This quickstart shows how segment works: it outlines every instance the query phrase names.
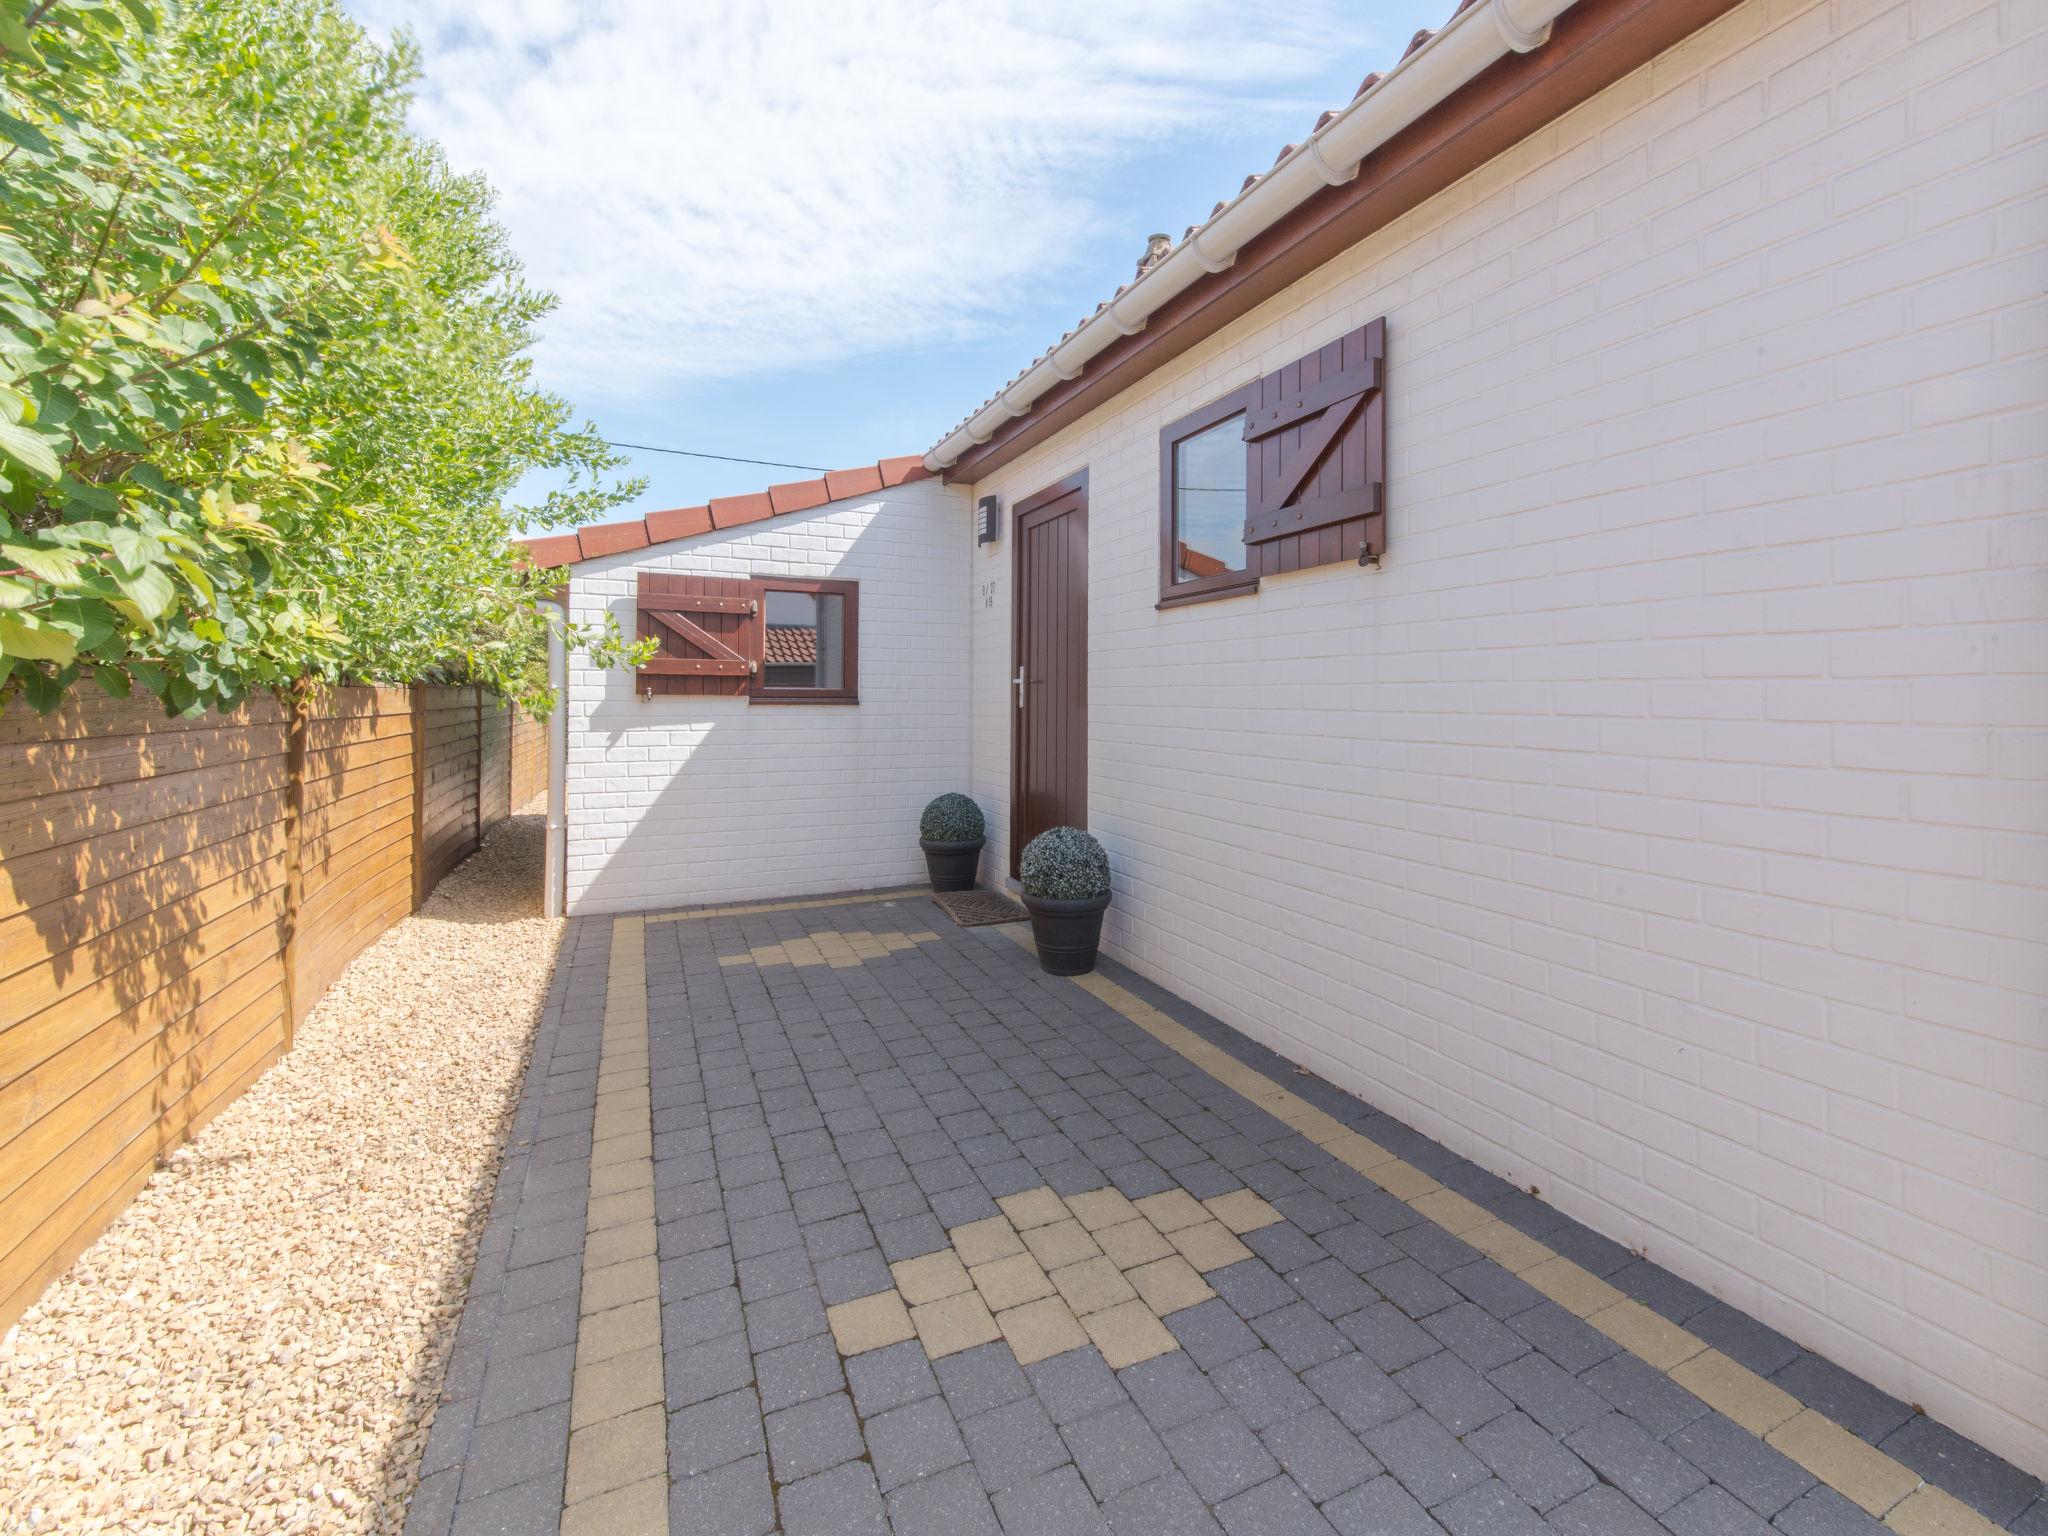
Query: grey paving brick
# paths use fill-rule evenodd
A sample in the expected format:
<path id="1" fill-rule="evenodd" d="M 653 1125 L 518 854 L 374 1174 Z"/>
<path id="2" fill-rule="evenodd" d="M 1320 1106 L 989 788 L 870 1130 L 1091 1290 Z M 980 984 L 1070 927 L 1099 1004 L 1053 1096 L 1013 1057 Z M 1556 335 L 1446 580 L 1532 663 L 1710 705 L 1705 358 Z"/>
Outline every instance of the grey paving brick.
<path id="1" fill-rule="evenodd" d="M 1459 1303 L 1431 1316 L 1422 1323 L 1424 1329 L 1454 1352 L 1457 1357 L 1481 1373 L 1492 1370 L 1528 1352 L 1530 1346 L 1526 1340 L 1505 1326 L 1483 1308 L 1469 1301 Z"/>
<path id="2" fill-rule="evenodd" d="M 1552 1512 L 1549 1517 L 1551 1527 L 1562 1536 L 1663 1536 L 1665 1528 L 1616 1488 L 1602 1485 L 1576 1496 Z"/>
<path id="3" fill-rule="evenodd" d="M 1600 1277 L 1612 1275 L 1634 1261 L 1636 1256 L 1620 1245 L 1567 1217 L 1542 1237 L 1555 1252 L 1570 1259 Z"/>
<path id="4" fill-rule="evenodd" d="M 1511 1409 L 1508 1399 L 1461 1359 L 1445 1350 L 1394 1375 L 1393 1381 L 1452 1434 L 1460 1438 Z"/>
<path id="5" fill-rule="evenodd" d="M 1878 1443 L 1914 1416 L 1912 1407 L 1817 1354 L 1804 1352 L 1772 1378 L 1776 1385 L 1864 1439 Z"/>
<path id="6" fill-rule="evenodd" d="M 1055 1423 L 1063 1427 L 1129 1400 L 1122 1386 L 1097 1349 L 1091 1346 L 1066 1351 L 1025 1369 L 1032 1387 Z"/>
<path id="7" fill-rule="evenodd" d="M 1770 1536 L 1771 1528 L 1736 1497 L 1723 1489 L 1710 1485 L 1682 1501 L 1662 1517 L 1663 1526 L 1675 1536 Z"/>
<path id="8" fill-rule="evenodd" d="M 1716 1303 L 1713 1296 L 1650 1261 L 1638 1259 L 1608 1275 L 1608 1282 L 1671 1321 L 1683 1325 Z"/>
<path id="9" fill-rule="evenodd" d="M 1343 1262 L 1329 1257 L 1290 1276 L 1291 1284 L 1326 1319 L 1338 1319 L 1379 1302 L 1379 1294 Z"/>
<path id="10" fill-rule="evenodd" d="M 994 1511 L 972 1467 L 963 1465 L 896 1489 L 886 1497 L 891 1536 L 1001 1536 Z"/>
<path id="11" fill-rule="evenodd" d="M 1508 1413 L 1466 1437 L 1464 1444 L 1539 1514 L 1594 1486 L 1596 1479 L 1586 1464 L 1522 1412 Z"/>
<path id="12" fill-rule="evenodd" d="M 673 1532 L 717 1532 L 721 1536 L 767 1536 L 777 1525 L 766 1454 L 755 1454 L 696 1474 L 680 1473 L 671 1450 L 670 1524 Z"/>
<path id="13" fill-rule="evenodd" d="M 880 1223 L 873 1233 L 885 1257 L 891 1264 L 941 1250 L 950 1246 L 945 1232 L 935 1217 L 927 1212 Z"/>
<path id="14" fill-rule="evenodd" d="M 957 1424 L 942 1397 L 929 1397 L 866 1419 L 864 1426 L 870 1455 L 879 1482 L 886 1493 L 914 1479 L 926 1477 L 969 1459 Z"/>
<path id="15" fill-rule="evenodd" d="M 1207 1503 L 1216 1504 L 1279 1473 L 1279 1463 L 1234 1412 L 1224 1408 L 1165 1433 L 1162 1438 L 1177 1465 Z"/>
<path id="16" fill-rule="evenodd" d="M 818 1263 L 875 1246 L 876 1239 L 865 1218 L 857 1212 L 815 1223 L 802 1231 L 802 1241 L 812 1261 Z M 793 1235 L 796 1229 L 793 1218 L 789 1227 Z"/>
<path id="17" fill-rule="evenodd" d="M 1061 1433 L 1084 1480 L 1098 1501 L 1105 1501 L 1117 1494 L 1169 1473 L 1174 1467 L 1158 1434 L 1135 1405 L 1127 1402 L 1063 1427 Z"/>
<path id="18" fill-rule="evenodd" d="M 1297 1301 L 1297 1292 L 1263 1260 L 1252 1258 L 1210 1272 L 1203 1277 L 1239 1316 L 1249 1320 Z"/>
<path id="19" fill-rule="evenodd" d="M 1172 1351 L 1118 1372 L 1120 1382 L 1155 1430 L 1171 1429 L 1223 1406 L 1223 1397 L 1183 1351 Z M 1222 1371 L 1230 1371 L 1239 1362 L 1233 1362 Z"/>
<path id="20" fill-rule="evenodd" d="M 1416 1404 L 1398 1384 L 1360 1355 L 1354 1353 L 1307 1371 L 1302 1379 L 1354 1434 L 1360 1435 L 1409 1413 Z"/>
<path id="21" fill-rule="evenodd" d="M 670 1408 L 678 1408 L 709 1400 L 749 1384 L 754 1378 L 754 1363 L 744 1335 L 735 1333 L 707 1342 L 669 1351 L 665 1360 L 665 1384 Z"/>
<path id="22" fill-rule="evenodd" d="M 755 1360 L 757 1385 L 764 1412 L 774 1411 L 838 1391 L 847 1385 L 838 1351 L 829 1335 L 820 1335 L 760 1353 Z"/>
<path id="23" fill-rule="evenodd" d="M 421 1477 L 407 1504 L 403 1536 L 449 1536 L 456 1508 L 460 1469 L 450 1466 Z"/>
<path id="24" fill-rule="evenodd" d="M 1799 1357 L 1801 1348 L 1783 1335 L 1725 1303 L 1716 1302 L 1688 1320 L 1685 1326 L 1689 1331 L 1753 1371 L 1768 1377 L 1783 1369 Z"/>
<path id="25" fill-rule="evenodd" d="M 660 1294 L 665 1304 L 678 1301 L 733 1285 L 736 1278 L 734 1262 L 729 1248 L 719 1247 L 663 1261 L 659 1267 Z M 779 1266 L 777 1272 L 788 1273 L 788 1266 Z"/>
<path id="26" fill-rule="evenodd" d="M 807 1286 L 745 1305 L 746 1329 L 751 1347 L 757 1352 L 827 1333 L 825 1308 L 815 1288 Z"/>
<path id="27" fill-rule="evenodd" d="M 1532 1352 L 1488 1373 L 1487 1380 L 1547 1431 L 1560 1437 L 1569 1434 L 1609 1412 L 1613 1406 L 1607 1397 L 1594 1391 L 1541 1354 Z M 1675 1393 L 1680 1391 L 1659 1375 L 1658 1380 Z M 1630 1382 L 1624 1384 L 1631 1388 L 1639 1384 Z"/>
<path id="28" fill-rule="evenodd" d="M 861 1431 L 855 1419 L 850 1399 L 843 1393 L 834 1393 L 769 1414 L 765 1422 L 772 1469 L 777 1482 L 793 1482 L 859 1457 L 863 1449 Z"/>
<path id="29" fill-rule="evenodd" d="M 1385 1474 L 1326 1504 L 1322 1511 L 1341 1536 L 1442 1536 L 1442 1529 L 1394 1477 Z"/>
<path id="30" fill-rule="evenodd" d="M 2018 1516 L 2042 1492 L 2042 1481 L 1926 1416 L 1916 1416 L 1884 1439 L 1881 1449 L 1940 1488 L 2003 1525 Z"/>
<path id="31" fill-rule="evenodd" d="M 1283 1276 L 1301 1271 L 1325 1258 L 1325 1252 L 1311 1236 L 1292 1224 L 1282 1221 L 1244 1235 L 1243 1242 Z"/>
<path id="32" fill-rule="evenodd" d="M 1176 1471 L 1139 1487 L 1130 1489 L 1109 1501 L 1104 1511 L 1115 1536 L 1220 1536 L 1221 1530 L 1184 1475 Z"/>
<path id="33" fill-rule="evenodd" d="M 1509 1318 L 1507 1324 L 1516 1334 L 1568 1373 L 1576 1376 L 1621 1351 L 1617 1343 L 1552 1301 L 1544 1299 L 1532 1307 Z"/>
<path id="34" fill-rule="evenodd" d="M 1320 1233 L 1317 1238 L 1321 1246 L 1355 1273 L 1361 1274 L 1389 1263 L 1396 1262 L 1403 1256 L 1384 1235 L 1368 1224 L 1355 1220 Z"/>
<path id="35" fill-rule="evenodd" d="M 1650 1436 L 1635 1420 L 1612 1412 L 1568 1435 L 1564 1443 L 1599 1474 L 1653 1514 L 1660 1514 L 1707 1483 L 1708 1479 L 1699 1469 Z"/>
<path id="36" fill-rule="evenodd" d="M 868 1247 L 815 1264 L 815 1276 L 821 1300 L 829 1307 L 892 1288 L 893 1282 L 888 1265 L 879 1248 Z"/>
<path id="37" fill-rule="evenodd" d="M 1790 1459 L 1718 1412 L 1710 1412 L 1670 1436 L 1664 1443 L 1767 1520 L 1815 1484 L 1815 1478 Z"/>
<path id="38" fill-rule="evenodd" d="M 1316 1405 L 1319 1399 L 1293 1370 L 1268 1349 L 1259 1349 L 1231 1360 L 1208 1375 L 1208 1380 L 1252 1430 L 1259 1431 Z"/>
<path id="39" fill-rule="evenodd" d="M 536 1478 L 560 1477 L 565 1470 L 569 1429 L 569 1406 L 566 1402 L 480 1425 L 470 1434 L 461 1491 L 466 1500 Z"/>
<path id="40" fill-rule="evenodd" d="M 1479 1260 L 1481 1256 L 1478 1251 L 1433 1222 L 1426 1222 L 1400 1230 L 1390 1239 L 1396 1247 L 1437 1276 L 1456 1271 Z"/>
<path id="41" fill-rule="evenodd" d="M 1211 1371 L 1225 1362 L 1260 1346 L 1260 1338 L 1235 1313 L 1220 1296 L 1172 1314 L 1164 1321 L 1168 1328 L 1201 1369 Z"/>
<path id="42" fill-rule="evenodd" d="M 1447 1271 L 1442 1278 L 1494 1318 L 1504 1320 L 1523 1312 L 1543 1301 L 1542 1294 L 1494 1261 L 1484 1258 L 1477 1262 Z"/>
<path id="43" fill-rule="evenodd" d="M 522 1357 L 494 1358 L 484 1370 L 476 1424 L 481 1426 L 569 1400 L 575 1347 L 569 1345 Z"/>
<path id="44" fill-rule="evenodd" d="M 1884 1536 L 1885 1527 L 1832 1488 L 1817 1486 L 1775 1517 L 1770 1526 L 1786 1536 Z"/>
<path id="45" fill-rule="evenodd" d="M 1459 1293 L 1423 1265 L 1409 1258 L 1371 1270 L 1366 1277 L 1386 1299 L 1412 1318 L 1421 1320 L 1461 1300 Z"/>
<path id="46" fill-rule="evenodd" d="M 1426 1413 L 1418 1410 L 1364 1434 L 1364 1444 L 1421 1505 L 1429 1508 L 1483 1482 L 1491 1475 L 1485 1466 Z"/>
<path id="47" fill-rule="evenodd" d="M 961 1421 L 961 1434 L 985 1488 L 992 1493 L 1023 1483 L 1072 1460 L 1067 1447 L 1037 1399 L 1026 1396 Z"/>
<path id="48" fill-rule="evenodd" d="M 1335 1530 L 1317 1509 L 1307 1494 L 1290 1478 L 1282 1474 L 1219 1505 L 1216 1512 L 1229 1536 L 1336 1536 Z"/>
<path id="49" fill-rule="evenodd" d="M 669 1422 L 669 1466 L 671 1477 L 687 1477 L 765 1450 L 765 1438 L 757 1398 L 752 1388 L 743 1388 L 670 1413 Z"/>
<path id="50" fill-rule="evenodd" d="M 1391 1303 L 1380 1301 L 1338 1321 L 1338 1329 L 1383 1371 L 1392 1372 L 1427 1357 L 1441 1347 L 1438 1341 Z"/>
<path id="51" fill-rule="evenodd" d="M 1249 1325 L 1289 1367 L 1298 1372 L 1352 1352 L 1352 1345 L 1325 1317 L 1306 1301 L 1297 1301 L 1291 1305 L 1263 1315 Z"/>
<path id="52" fill-rule="evenodd" d="M 556 1536 L 562 1507 L 562 1486 L 559 1480 L 533 1479 L 476 1498 L 457 1501 L 450 1525 L 451 1536 Z"/>
<path id="53" fill-rule="evenodd" d="M 887 1536 L 883 1507 L 871 1467 L 861 1462 L 848 1462 L 780 1489 L 779 1506 L 783 1536 Z"/>
<path id="54" fill-rule="evenodd" d="M 1498 1478 L 1492 1478 L 1457 1495 L 1434 1508 L 1433 1515 L 1453 1536 L 1551 1536 L 1550 1529 L 1535 1512 Z"/>
<path id="55" fill-rule="evenodd" d="M 1265 1429 L 1260 1437 L 1285 1470 L 1314 1501 L 1321 1503 L 1356 1486 L 1383 1470 L 1359 1439 L 1325 1407 L 1316 1406 Z"/>
<path id="56" fill-rule="evenodd" d="M 1631 1354 L 1619 1353 L 1583 1374 L 1579 1380 L 1617 1410 L 1638 1422 L 1653 1437 L 1662 1439 L 1706 1412 L 1704 1403 Z M 1494 1373 L 1493 1380 L 1542 1424 L 1560 1434 L 1570 1433 L 1562 1418 L 1552 1421 L 1522 1400 L 1515 1387 L 1508 1384 L 1508 1377 L 1531 1366 L 1527 1358 Z"/>
<path id="57" fill-rule="evenodd" d="M 1073 1466 L 1064 1466 L 996 1496 L 994 1502 L 1005 1536 L 1109 1536 L 1109 1526 Z"/>
<path id="58" fill-rule="evenodd" d="M 664 1341 L 670 1348 L 688 1346 L 742 1331 L 744 1324 L 744 1312 L 737 1286 L 726 1286 L 694 1296 L 665 1308 L 663 1320 Z"/>
<path id="59" fill-rule="evenodd" d="M 1032 1387 L 1006 1343 L 996 1341 L 941 1358 L 935 1365 L 937 1380 L 956 1416 L 962 1420 L 1029 1394 Z"/>

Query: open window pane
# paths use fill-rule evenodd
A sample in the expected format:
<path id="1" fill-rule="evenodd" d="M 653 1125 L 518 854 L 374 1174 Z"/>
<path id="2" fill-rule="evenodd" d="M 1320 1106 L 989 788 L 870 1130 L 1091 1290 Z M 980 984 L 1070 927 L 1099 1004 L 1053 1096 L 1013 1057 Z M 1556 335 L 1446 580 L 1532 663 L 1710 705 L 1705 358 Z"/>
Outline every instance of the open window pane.
<path id="1" fill-rule="evenodd" d="M 1243 531 L 1246 514 L 1246 454 L 1241 413 L 1180 441 L 1174 447 L 1174 513 L 1175 519 L 1174 580 L 1181 583 L 1245 568 L 1246 561 Z"/>

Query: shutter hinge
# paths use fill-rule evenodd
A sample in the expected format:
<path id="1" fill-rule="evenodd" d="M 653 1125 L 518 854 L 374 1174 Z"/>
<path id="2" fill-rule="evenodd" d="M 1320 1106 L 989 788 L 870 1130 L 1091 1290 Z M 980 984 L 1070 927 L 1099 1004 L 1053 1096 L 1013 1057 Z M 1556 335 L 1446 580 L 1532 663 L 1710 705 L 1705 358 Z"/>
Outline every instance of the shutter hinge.
<path id="1" fill-rule="evenodd" d="M 1377 569 L 1381 566 L 1380 556 L 1372 550 L 1368 541 L 1362 539 L 1358 563 L 1362 567 Z"/>

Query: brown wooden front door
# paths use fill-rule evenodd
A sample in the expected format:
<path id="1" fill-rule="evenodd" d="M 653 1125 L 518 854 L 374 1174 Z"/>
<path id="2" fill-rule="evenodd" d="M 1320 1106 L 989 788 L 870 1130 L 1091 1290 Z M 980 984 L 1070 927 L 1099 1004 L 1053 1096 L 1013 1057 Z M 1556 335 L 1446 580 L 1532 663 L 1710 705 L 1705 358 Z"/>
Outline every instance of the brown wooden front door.
<path id="1" fill-rule="evenodd" d="M 1021 848 L 1040 832 L 1057 825 L 1087 826 L 1087 629 L 1088 607 L 1087 479 L 1085 470 L 1021 502 L 1015 510 L 1013 550 L 1013 660 L 1009 702 L 1013 719 L 1011 874 L 1016 875 Z"/>

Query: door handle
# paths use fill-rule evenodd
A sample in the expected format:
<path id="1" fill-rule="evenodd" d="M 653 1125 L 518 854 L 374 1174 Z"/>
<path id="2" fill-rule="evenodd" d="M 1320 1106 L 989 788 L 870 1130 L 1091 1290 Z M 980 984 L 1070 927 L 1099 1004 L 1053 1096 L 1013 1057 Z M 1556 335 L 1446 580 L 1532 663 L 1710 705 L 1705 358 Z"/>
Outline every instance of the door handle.
<path id="1" fill-rule="evenodd" d="M 1026 696 L 1025 691 L 1026 678 L 1025 669 L 1020 665 L 1013 681 L 1016 692 L 1016 706 L 1021 712 L 1025 707 Z"/>

